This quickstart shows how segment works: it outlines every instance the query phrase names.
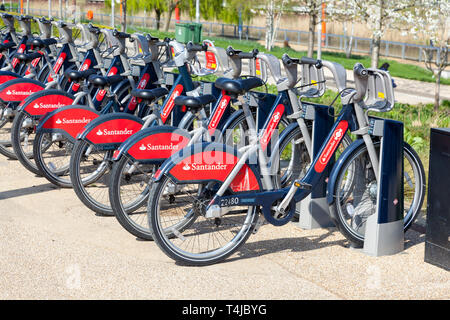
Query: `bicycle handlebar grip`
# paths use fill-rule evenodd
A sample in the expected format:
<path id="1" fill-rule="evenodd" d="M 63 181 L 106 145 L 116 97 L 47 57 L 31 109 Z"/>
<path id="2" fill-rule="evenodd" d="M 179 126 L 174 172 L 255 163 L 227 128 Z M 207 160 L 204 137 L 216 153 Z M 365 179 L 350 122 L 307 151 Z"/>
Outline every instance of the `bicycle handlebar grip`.
<path id="1" fill-rule="evenodd" d="M 21 15 L 23 16 L 19 16 L 18 19 L 20 21 L 34 20 L 35 19 L 31 16 L 27 15 Z"/>
<path id="2" fill-rule="evenodd" d="M 39 21 L 43 23 L 48 23 L 46 24 L 51 23 L 52 20 L 50 19 L 46 19 L 45 17 L 42 17 L 38 18 Z"/>
<path id="3" fill-rule="evenodd" d="M 300 59 L 300 63 L 303 64 L 307 64 L 314 65 L 318 68 L 320 69 L 322 66 L 322 61 L 318 59 L 315 59 L 307 57 L 303 57 Z"/>
<path id="4" fill-rule="evenodd" d="M 89 22 L 88 29 L 91 33 L 93 33 L 97 35 L 101 32 L 100 28 L 95 26 L 90 23 Z"/>
<path id="5" fill-rule="evenodd" d="M 239 58 L 244 59 L 253 59 L 255 56 L 254 52 L 241 52 L 237 54 Z"/>
<path id="6" fill-rule="evenodd" d="M 148 34 L 146 35 L 147 41 L 158 42 L 159 42 L 159 38 L 151 36 L 152 35 Z"/>
<path id="7" fill-rule="evenodd" d="M 114 37 L 123 38 L 129 38 L 131 35 L 129 33 L 121 32 L 116 29 L 114 29 L 113 34 Z"/>
<path id="8" fill-rule="evenodd" d="M 259 50 L 258 49 L 254 49 L 250 52 L 243 52 L 240 50 L 236 50 L 229 46 L 226 51 L 227 55 L 231 57 L 234 56 L 236 56 L 241 59 L 252 59 L 256 57 L 259 52 Z"/>
<path id="9" fill-rule="evenodd" d="M 231 57 L 236 55 L 241 52 L 242 52 L 241 50 L 237 50 L 233 49 L 230 45 L 226 50 L 227 55 Z"/>
<path id="10" fill-rule="evenodd" d="M 207 51 L 208 47 L 206 44 L 198 45 L 195 44 L 191 42 L 189 42 L 186 46 L 187 51 L 191 52 L 206 51 Z"/>
<path id="11" fill-rule="evenodd" d="M 358 103 L 363 100 L 366 94 L 368 83 L 368 70 L 364 68 L 364 66 L 360 63 L 356 63 L 353 69 L 356 93 L 353 97 L 353 101 L 357 103 Z"/>
<path id="12" fill-rule="evenodd" d="M 291 66 L 293 64 L 297 64 L 299 63 L 299 59 L 289 57 L 289 55 L 287 54 L 283 54 L 282 58 L 282 62 L 287 66 Z"/>

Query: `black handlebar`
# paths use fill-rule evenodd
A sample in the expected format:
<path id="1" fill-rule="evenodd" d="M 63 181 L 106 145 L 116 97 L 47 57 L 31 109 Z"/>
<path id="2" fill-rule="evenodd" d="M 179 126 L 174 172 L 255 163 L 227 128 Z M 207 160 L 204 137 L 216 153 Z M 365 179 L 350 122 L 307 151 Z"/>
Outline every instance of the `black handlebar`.
<path id="1" fill-rule="evenodd" d="M 256 58 L 256 57 L 259 52 L 259 50 L 258 49 L 254 49 L 250 52 L 243 52 L 240 50 L 236 50 L 229 46 L 226 51 L 226 52 L 228 56 L 232 57 L 236 56 L 241 59 L 252 59 Z"/>
<path id="2" fill-rule="evenodd" d="M 125 32 L 121 32 L 116 29 L 114 29 L 113 32 L 113 36 L 119 38 L 130 38 L 131 35 L 130 34 Z"/>
<path id="3" fill-rule="evenodd" d="M 356 64 L 355 65 L 353 71 L 354 71 L 354 75 L 361 77 L 366 77 L 368 75 L 368 71 L 362 64 L 358 63 Z"/>
<path id="4" fill-rule="evenodd" d="M 89 22 L 88 27 L 89 32 L 93 33 L 97 35 L 101 33 L 101 31 L 99 27 L 92 25 L 92 23 L 90 23 Z"/>
<path id="5" fill-rule="evenodd" d="M 303 57 L 299 59 L 290 57 L 286 54 L 285 53 L 282 57 L 282 61 L 285 65 L 290 66 L 293 64 L 306 64 L 313 65 L 317 68 L 319 69 L 322 68 L 322 61 L 318 59 L 315 59 L 307 57 Z"/>
<path id="6" fill-rule="evenodd" d="M 282 59 L 283 64 L 290 66 L 294 64 L 299 64 L 300 62 L 300 60 L 296 58 L 292 58 L 287 55 L 288 54 L 283 54 Z"/>
<path id="7" fill-rule="evenodd" d="M 33 20 L 35 19 L 31 16 L 27 15 L 21 15 L 23 16 L 19 16 L 17 19 L 20 21 L 26 21 Z"/>
<path id="8" fill-rule="evenodd" d="M 49 19 L 46 19 L 45 17 L 41 17 L 37 19 L 42 23 L 49 24 L 53 21 L 53 18 Z"/>
<path id="9" fill-rule="evenodd" d="M 300 59 L 300 63 L 302 64 L 306 64 L 315 65 L 319 70 L 322 66 L 322 61 L 319 59 L 315 59 L 307 57 L 303 57 Z"/>
<path id="10" fill-rule="evenodd" d="M 186 46 L 187 51 L 192 52 L 207 51 L 208 49 L 208 47 L 205 43 L 201 45 L 197 45 L 191 42 L 189 42 Z"/>
<path id="11" fill-rule="evenodd" d="M 158 42 L 159 42 L 159 38 L 151 36 L 152 35 L 148 34 L 146 36 L 147 41 Z"/>

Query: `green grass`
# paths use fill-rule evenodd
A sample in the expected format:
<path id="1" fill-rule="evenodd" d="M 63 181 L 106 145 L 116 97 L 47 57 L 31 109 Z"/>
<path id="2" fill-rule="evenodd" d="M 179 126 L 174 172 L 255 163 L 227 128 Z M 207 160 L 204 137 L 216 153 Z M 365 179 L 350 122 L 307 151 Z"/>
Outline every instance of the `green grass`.
<path id="1" fill-rule="evenodd" d="M 392 77 L 397 77 L 428 82 L 435 82 L 432 73 L 428 70 L 419 66 L 381 58 L 379 62 L 381 64 L 387 61 L 390 65 L 389 71 Z M 264 46 L 255 41 L 248 41 L 244 40 L 240 41 L 236 39 L 202 36 L 206 39 L 212 40 L 216 46 L 226 48 L 231 45 L 233 48 L 245 51 L 250 51 L 255 48 L 262 52 L 266 52 Z M 346 58 L 345 54 L 341 53 L 324 51 L 322 54 L 322 59 L 336 62 L 344 66 L 344 68 L 351 70 L 356 63 L 360 61 L 364 66 L 369 67 L 371 63 L 371 59 L 367 56 L 353 55 L 349 58 Z M 289 54 L 290 56 L 297 57 L 305 56 L 307 52 L 279 47 L 275 47 L 268 53 L 270 53 L 279 58 L 285 53 Z M 128 32 L 148 32 L 160 38 L 169 37 L 174 38 L 174 32 L 166 32 L 137 27 L 135 28 L 129 27 Z M 444 84 L 450 85 L 450 79 L 441 79 L 441 83 Z"/>

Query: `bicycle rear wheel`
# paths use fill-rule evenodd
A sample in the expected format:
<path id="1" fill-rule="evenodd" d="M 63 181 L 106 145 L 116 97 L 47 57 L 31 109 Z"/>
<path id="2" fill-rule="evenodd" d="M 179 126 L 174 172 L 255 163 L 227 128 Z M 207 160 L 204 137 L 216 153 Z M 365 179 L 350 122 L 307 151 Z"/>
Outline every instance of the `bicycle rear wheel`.
<path id="1" fill-rule="evenodd" d="M 11 135 L 11 138 L 14 151 L 18 159 L 24 167 L 34 174 L 38 175 L 42 175 L 42 174 L 35 163 L 33 159 L 33 145 L 36 131 L 35 130 L 38 121 L 33 119 L 28 115 L 23 112 L 19 112 L 16 116 L 13 123 Z"/>
<path id="2" fill-rule="evenodd" d="M 12 125 L 14 118 L 14 114 L 6 114 L 4 113 L 16 112 L 11 109 L 5 106 L 0 108 L 0 153 L 7 157 L 16 161 L 17 157 L 14 152 L 11 140 L 11 133 Z"/>
<path id="3" fill-rule="evenodd" d="M 96 212 L 105 215 L 114 215 L 110 203 L 108 189 L 110 182 L 111 159 L 113 151 L 109 150 L 103 150 L 92 144 L 86 141 L 80 140 L 75 143 L 70 160 L 70 177 L 74 190 L 79 198 L 87 207 Z"/>
<path id="4" fill-rule="evenodd" d="M 45 133 L 41 132 L 36 134 L 33 144 L 33 157 L 37 167 L 43 176 L 52 183 L 60 187 L 67 188 L 73 187 L 69 176 L 69 167 L 70 157 L 73 147 L 73 143 L 61 134 Z"/>
<path id="5" fill-rule="evenodd" d="M 337 176 L 337 182 L 334 192 L 335 202 L 330 208 L 337 219 L 335 223 L 344 236 L 357 247 L 363 246 L 367 218 L 371 215 L 375 213 L 377 198 L 377 183 L 365 143 L 355 150 L 351 157 L 348 158 L 341 168 Z M 420 212 L 425 196 L 425 173 L 420 158 L 411 146 L 404 142 L 404 173 L 403 177 L 404 189 L 404 232 L 410 227 Z M 380 142 L 374 144 L 377 151 L 379 150 Z"/>
<path id="6" fill-rule="evenodd" d="M 148 226 L 147 211 L 148 198 L 152 175 L 155 167 L 154 165 L 147 165 L 136 162 L 123 155 L 121 159 L 114 164 L 111 174 L 111 182 L 109 188 L 109 194 L 111 206 L 118 221 L 128 232 L 139 238 L 147 240 L 153 240 Z"/>

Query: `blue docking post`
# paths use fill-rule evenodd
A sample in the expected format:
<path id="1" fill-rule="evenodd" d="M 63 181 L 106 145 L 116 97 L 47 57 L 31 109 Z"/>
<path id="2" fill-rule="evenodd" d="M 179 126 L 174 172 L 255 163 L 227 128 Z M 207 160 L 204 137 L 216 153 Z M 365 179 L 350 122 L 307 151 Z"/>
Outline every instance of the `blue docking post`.
<path id="1" fill-rule="evenodd" d="M 300 212 L 298 226 L 303 229 L 309 229 L 333 227 L 336 225 L 331 221 L 329 211 L 329 205 L 326 198 L 326 179 L 329 175 L 331 169 L 333 166 L 334 160 L 333 158 L 330 162 L 322 179 L 314 188 L 309 196 L 297 204 L 296 210 Z M 332 128 L 334 123 L 334 109 L 324 105 L 304 103 L 306 108 L 305 117 L 306 120 L 314 120 L 312 134 L 312 147 L 313 159 L 319 152 L 321 147 Z"/>
<path id="2" fill-rule="evenodd" d="M 391 255 L 403 251 L 404 247 L 403 212 L 403 123 L 396 121 L 384 119 L 385 120 L 376 120 L 383 122 L 382 136 L 380 150 L 377 190 L 377 199 L 376 212 L 367 219 L 363 252 L 368 255 L 375 256 Z"/>

